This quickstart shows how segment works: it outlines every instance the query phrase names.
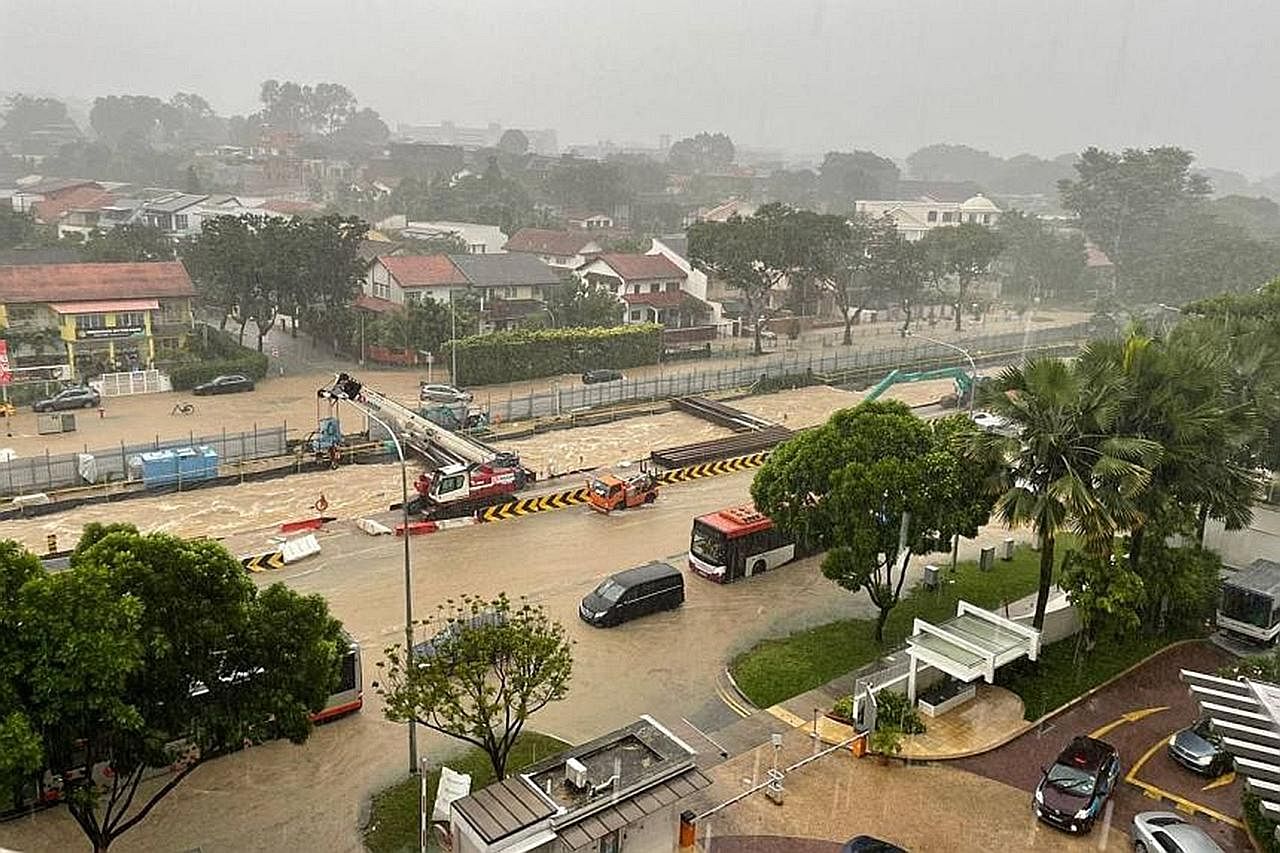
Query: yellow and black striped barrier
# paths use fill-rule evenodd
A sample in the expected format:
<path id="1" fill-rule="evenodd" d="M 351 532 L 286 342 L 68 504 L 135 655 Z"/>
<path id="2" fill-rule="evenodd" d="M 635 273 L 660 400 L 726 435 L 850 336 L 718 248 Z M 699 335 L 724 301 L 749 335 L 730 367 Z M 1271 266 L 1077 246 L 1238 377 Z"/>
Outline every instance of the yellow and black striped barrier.
<path id="1" fill-rule="evenodd" d="M 517 500 L 486 508 L 477 515 L 481 522 L 498 521 L 567 507 L 588 502 L 588 488 L 581 487 L 560 492 Z M 761 466 L 768 457 L 767 450 L 757 453 L 689 466 L 662 472 L 657 475 L 659 483 L 666 484 L 678 483 L 750 469 Z"/>
<path id="2" fill-rule="evenodd" d="M 259 572 L 284 568 L 285 564 L 283 552 L 279 551 L 275 551 L 257 555 L 242 557 L 241 562 L 245 569 L 251 572 Z"/>

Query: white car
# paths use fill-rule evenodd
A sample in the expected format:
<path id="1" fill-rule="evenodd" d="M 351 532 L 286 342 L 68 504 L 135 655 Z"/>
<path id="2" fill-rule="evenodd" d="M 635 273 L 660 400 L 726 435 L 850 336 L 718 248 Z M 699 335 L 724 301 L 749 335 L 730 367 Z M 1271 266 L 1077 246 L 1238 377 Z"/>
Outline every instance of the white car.
<path id="1" fill-rule="evenodd" d="M 461 403 L 470 402 L 473 398 L 472 394 L 449 385 L 421 383 L 419 391 L 419 401 L 426 402 Z"/>
<path id="2" fill-rule="evenodd" d="M 1204 831 L 1177 814 L 1165 812 L 1142 812 L 1134 817 L 1131 829 L 1131 836 L 1135 853 L 1223 853 L 1222 848 Z"/>
<path id="3" fill-rule="evenodd" d="M 972 412 L 971 417 L 974 423 L 981 429 L 988 432 L 1005 432 L 1009 429 L 1011 425 L 1009 420 L 1001 416 L 988 412 L 982 411 Z"/>

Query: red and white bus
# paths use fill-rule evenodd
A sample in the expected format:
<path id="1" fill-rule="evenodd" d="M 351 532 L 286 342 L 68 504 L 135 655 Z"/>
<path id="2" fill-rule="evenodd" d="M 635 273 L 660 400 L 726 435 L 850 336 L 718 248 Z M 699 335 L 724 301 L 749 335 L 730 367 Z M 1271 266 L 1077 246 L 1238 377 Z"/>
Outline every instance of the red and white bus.
<path id="1" fill-rule="evenodd" d="M 802 556 L 798 551 L 795 541 L 777 529 L 771 519 L 749 504 L 720 510 L 694 519 L 687 563 L 692 571 L 717 582 L 726 583 L 774 569 Z"/>

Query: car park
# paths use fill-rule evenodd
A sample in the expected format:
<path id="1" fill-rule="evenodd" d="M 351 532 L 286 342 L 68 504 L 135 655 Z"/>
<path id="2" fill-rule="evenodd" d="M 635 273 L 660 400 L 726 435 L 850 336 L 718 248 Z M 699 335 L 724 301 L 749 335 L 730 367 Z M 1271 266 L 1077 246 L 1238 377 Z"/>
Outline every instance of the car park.
<path id="1" fill-rule="evenodd" d="M 592 384 L 619 381 L 624 379 L 622 372 L 614 369 L 595 369 L 587 371 L 582 374 L 582 382 L 585 384 Z"/>
<path id="2" fill-rule="evenodd" d="M 419 401 L 424 402 L 463 403 L 471 402 L 474 397 L 471 393 L 449 385 L 442 384 L 422 383 L 419 388 Z"/>
<path id="3" fill-rule="evenodd" d="M 1135 853 L 1224 853 L 1223 849 L 1202 829 L 1186 821 L 1184 817 L 1168 812 L 1143 812 L 1134 816 L 1130 832 Z"/>
<path id="4" fill-rule="evenodd" d="M 1067 745 L 1049 767 L 1044 768 L 1044 774 L 1034 793 L 1033 809 L 1038 819 L 1054 827 L 1073 833 L 1088 833 L 1099 816 L 1106 801 L 1112 793 L 1119 775 L 1119 756 L 1114 747 L 1103 741 L 1087 736 L 1078 736 Z"/>
<path id="5" fill-rule="evenodd" d="M 578 614 L 582 620 L 598 627 L 608 627 L 651 613 L 678 608 L 684 602 L 684 581 L 682 573 L 666 563 L 655 561 L 609 576 L 581 601 Z"/>
<path id="6" fill-rule="evenodd" d="M 51 397 L 35 402 L 32 406 L 34 413 L 96 407 L 100 405 L 101 399 L 98 390 L 83 385 L 64 389 Z"/>
<path id="7" fill-rule="evenodd" d="M 1168 741 L 1168 753 L 1178 763 L 1195 773 L 1211 778 L 1217 778 L 1232 769 L 1233 760 L 1230 754 L 1221 746 L 1221 736 L 1214 730 L 1211 720 L 1204 716 L 1191 725 L 1172 734 Z"/>
<path id="8" fill-rule="evenodd" d="M 253 391 L 255 386 L 253 381 L 246 376 L 239 374 L 219 375 L 207 382 L 194 386 L 192 390 L 193 395 L 201 396 L 236 393 Z"/>

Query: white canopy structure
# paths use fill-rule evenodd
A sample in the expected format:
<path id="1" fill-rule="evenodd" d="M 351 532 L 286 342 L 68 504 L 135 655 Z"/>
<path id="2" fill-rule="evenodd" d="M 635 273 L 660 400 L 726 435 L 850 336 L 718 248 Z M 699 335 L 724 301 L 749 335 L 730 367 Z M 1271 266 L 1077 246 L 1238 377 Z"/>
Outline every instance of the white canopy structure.
<path id="1" fill-rule="evenodd" d="M 913 634 L 908 640 L 907 653 L 910 659 L 908 699 L 915 702 L 917 673 L 921 662 L 966 683 L 982 678 L 990 684 L 994 681 L 996 669 L 1021 657 L 1036 660 L 1039 654 L 1041 637 L 1039 631 L 962 600 L 957 603 L 957 616 L 936 626 L 918 618 L 914 621 Z"/>
<path id="2" fill-rule="evenodd" d="M 1180 679 L 1187 683 L 1203 714 L 1210 718 L 1215 729 L 1222 737 L 1221 745 L 1235 758 L 1235 771 L 1245 779 L 1247 789 L 1258 796 L 1264 814 L 1272 820 L 1280 820 L 1280 686 L 1264 682 L 1245 679 L 1233 680 L 1189 670 L 1181 670 Z"/>

